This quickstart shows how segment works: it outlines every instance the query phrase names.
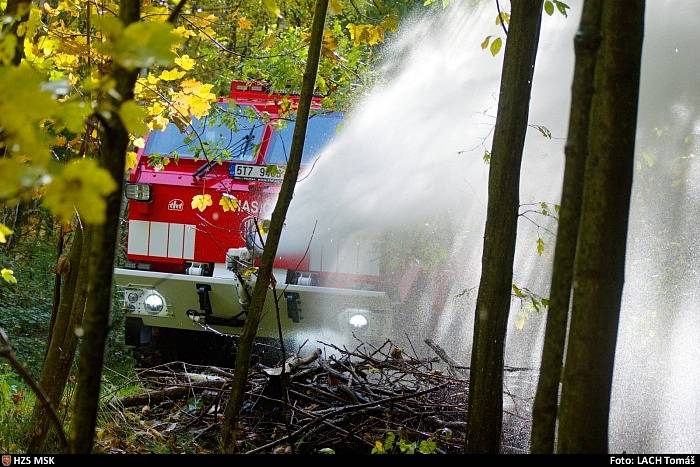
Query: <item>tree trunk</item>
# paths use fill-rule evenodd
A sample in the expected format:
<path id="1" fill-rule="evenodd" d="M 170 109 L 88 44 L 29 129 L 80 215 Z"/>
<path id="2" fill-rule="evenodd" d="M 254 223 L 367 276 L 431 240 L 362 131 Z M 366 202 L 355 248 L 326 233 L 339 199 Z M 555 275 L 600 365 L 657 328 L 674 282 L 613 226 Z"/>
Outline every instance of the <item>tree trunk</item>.
<path id="1" fill-rule="evenodd" d="M 468 452 L 498 452 L 501 438 L 504 347 L 511 297 L 513 267 L 519 204 L 519 175 L 528 120 L 531 85 L 539 37 L 543 0 L 525 2 L 512 2 L 511 21 L 505 50 L 496 124 L 494 133 L 489 175 L 488 202 L 482 261 L 482 270 L 476 306 L 470 375 L 466 447 Z"/>
<path id="2" fill-rule="evenodd" d="M 607 0 L 603 5 L 601 24 L 602 38 L 596 65 L 588 144 L 589 150 L 585 174 L 583 204 L 574 275 L 572 314 L 561 395 L 558 452 L 605 453 L 608 449 L 608 421 L 616 341 L 624 274 L 628 220 L 632 180 L 644 19 L 644 0 L 615 1 Z"/>
<path id="3" fill-rule="evenodd" d="M 220 443 L 220 451 L 230 453 L 235 451 L 238 425 L 238 418 L 245 394 L 244 389 L 248 373 L 252 346 L 261 317 L 272 273 L 272 269 L 287 211 L 291 201 L 299 172 L 311 103 L 318 67 L 328 0 L 317 0 L 312 24 L 309 48 L 290 153 L 278 199 L 273 212 L 265 245 L 257 275 L 250 306 L 240 339 L 236 357 L 235 368 L 230 399 L 226 408 Z"/>
<path id="4" fill-rule="evenodd" d="M 75 355 L 77 346 L 77 337 L 75 331 L 80 326 L 84 311 L 90 274 L 91 238 L 90 229 L 85 227 L 76 231 L 70 254 L 70 268 L 69 276 L 64 285 L 64 290 L 52 334 L 50 335 L 47 354 L 42 369 L 41 384 L 45 389 L 48 397 L 53 406 L 60 412 L 60 405 Z M 51 428 L 51 420 L 41 404 L 37 403 L 34 408 L 33 415 L 34 424 L 27 450 L 29 452 L 42 452 L 46 447 L 46 440 Z"/>
<path id="5" fill-rule="evenodd" d="M 565 150 L 566 157 L 557 235 L 550 291 L 550 297 L 538 385 L 533 407 L 533 420 L 531 446 L 531 453 L 553 453 L 554 447 L 559 391 L 570 303 L 571 288 L 583 193 L 583 183 L 588 147 L 589 119 L 596 59 L 600 40 L 600 20 L 603 0 L 585 0 L 579 29 L 574 40 L 576 59 L 573 81 L 568 134 Z"/>
<path id="6" fill-rule="evenodd" d="M 88 293 L 83 324 L 83 336 L 80 345 L 80 357 L 71 429 L 71 448 L 74 453 L 90 453 L 92 449 L 99 399 L 105 344 L 108 332 L 112 294 L 112 278 L 119 223 L 119 217 L 122 195 L 126 151 L 129 140 L 129 134 L 116 112 L 112 112 L 107 116 L 102 116 L 100 125 L 101 141 L 101 164 L 111 175 L 117 183 L 117 190 L 107 197 L 106 220 L 102 226 L 95 226 L 92 243 L 91 286 Z M 115 64 L 112 74 L 115 81 L 115 92 L 108 97 L 110 108 L 118 109 L 122 102 L 133 99 L 133 91 L 139 69 L 129 70 Z M 121 0 L 119 15 L 124 27 L 140 19 L 140 0 Z"/>

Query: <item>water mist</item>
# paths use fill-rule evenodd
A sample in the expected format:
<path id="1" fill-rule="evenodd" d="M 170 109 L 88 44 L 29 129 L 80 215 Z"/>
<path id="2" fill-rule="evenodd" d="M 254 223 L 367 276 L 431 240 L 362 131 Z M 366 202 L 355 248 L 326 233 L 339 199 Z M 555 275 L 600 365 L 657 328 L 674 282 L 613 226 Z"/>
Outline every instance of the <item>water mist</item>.
<path id="1" fill-rule="evenodd" d="M 416 15 L 405 21 L 393 39 L 385 46 L 381 82 L 358 101 L 308 177 L 298 184 L 280 249 L 304 250 L 315 227 L 311 246 L 352 241 L 370 232 L 399 232 L 421 240 L 402 245 L 417 263 L 425 262 L 432 251 L 442 251 L 430 270 L 450 270 L 449 294 L 441 309 L 434 309 L 433 282 L 412 303 L 416 320 L 392 337 L 399 342 L 407 333 L 418 347 L 426 337 L 442 345 L 457 361 L 469 362 L 476 291 L 479 281 L 487 192 L 488 165 L 484 158 L 491 145 L 503 53 L 494 58 L 479 46 L 486 35 L 503 36 L 492 4 L 453 5 L 443 11 Z M 700 452 L 700 338 L 698 279 L 697 226 L 693 221 L 700 208 L 700 170 L 696 156 L 700 142 L 699 96 L 700 64 L 692 53 L 698 35 L 692 19 L 700 16 L 700 3 L 689 1 L 648 1 L 646 37 L 644 47 L 637 159 L 629 238 L 627 270 L 616 362 L 611 419 L 611 450 L 643 452 Z M 521 210 L 513 282 L 539 295 L 547 297 L 557 222 L 536 212 L 540 203 L 559 203 L 574 57 L 573 38 L 580 17 L 581 1 L 572 1 L 569 17 L 544 15 L 531 101 L 530 120 L 521 173 Z M 506 350 L 506 364 L 536 368 L 539 364 L 545 316 L 517 298 L 513 298 Z M 515 380 L 509 389 L 520 398 L 519 409 L 531 410 L 532 386 Z M 544 240 L 544 253 L 537 254 L 537 239 Z M 547 138 L 536 126 L 544 126 L 552 135 Z M 373 262 L 381 252 L 368 252 Z"/>

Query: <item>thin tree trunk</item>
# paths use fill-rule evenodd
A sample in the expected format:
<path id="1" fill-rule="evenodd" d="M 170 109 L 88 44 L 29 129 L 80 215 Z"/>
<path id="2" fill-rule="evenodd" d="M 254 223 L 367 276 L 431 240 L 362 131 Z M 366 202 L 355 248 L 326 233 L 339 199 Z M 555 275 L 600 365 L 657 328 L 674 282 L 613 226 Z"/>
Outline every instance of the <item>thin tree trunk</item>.
<path id="1" fill-rule="evenodd" d="M 291 201 L 299 172 L 309 114 L 318 67 L 328 0 L 317 0 L 315 8 L 305 72 L 303 77 L 302 86 L 290 154 L 278 199 L 273 212 L 265 245 L 257 275 L 250 306 L 239 342 L 236 358 L 234 375 L 230 399 L 226 408 L 220 443 L 221 452 L 235 453 L 239 414 L 245 394 L 244 389 L 249 369 L 251 352 L 272 275 L 272 269 L 287 211 Z"/>
<path id="2" fill-rule="evenodd" d="M 476 306 L 470 373 L 466 448 L 468 452 L 498 452 L 501 438 L 504 347 L 511 297 L 513 267 L 519 204 L 519 181 L 522 153 L 527 127 L 531 86 L 538 43 L 542 11 L 542 0 L 523 2 L 512 2 L 510 27 L 505 50 L 497 117 L 493 141 L 489 175 L 488 202 L 482 261 L 482 270 Z"/>
<path id="3" fill-rule="evenodd" d="M 615 1 L 605 0 L 603 6 L 601 24 L 602 38 L 595 70 L 595 89 L 592 101 L 582 212 L 574 275 L 572 314 L 563 379 L 558 437 L 558 452 L 605 453 L 608 449 L 608 427 L 610 400 L 621 298 L 623 289 L 628 220 L 632 181 L 644 20 L 644 0 Z"/>
<path id="4" fill-rule="evenodd" d="M 95 226 L 92 243 L 91 286 L 88 293 L 83 324 L 83 336 L 80 345 L 80 359 L 71 428 L 71 448 L 74 453 L 90 453 L 92 449 L 98 408 L 104 353 L 109 324 L 109 319 L 112 297 L 112 283 L 114 260 L 117 241 L 126 152 L 129 140 L 129 134 L 116 112 L 112 112 L 110 115 L 102 118 L 100 127 L 101 137 L 101 164 L 111 175 L 117 184 L 117 190 L 107 197 L 106 220 L 102 226 Z M 122 102 L 133 99 L 133 91 L 139 69 L 129 70 L 115 64 L 112 75 L 115 81 L 115 94 L 108 97 L 112 108 L 119 108 Z M 119 14 L 124 27 L 140 19 L 140 0 L 121 0 Z"/>
<path id="5" fill-rule="evenodd" d="M 583 193 L 583 183 L 588 147 L 589 119 L 596 59 L 600 40 L 600 20 L 603 0 L 585 0 L 579 28 L 574 40 L 576 59 L 573 81 L 568 134 L 565 150 L 566 159 L 551 283 L 549 304 L 539 378 L 533 409 L 533 420 L 531 446 L 531 453 L 552 453 L 554 448 L 559 391 L 570 305 L 571 288 Z"/>
<path id="6" fill-rule="evenodd" d="M 66 234 L 64 230 L 64 223 L 59 220 L 59 230 L 56 248 L 56 267 L 55 271 L 52 309 L 48 335 L 49 343 L 52 335 L 61 304 L 61 293 L 63 284 L 62 277 L 64 273 L 63 267 L 61 259 L 65 250 L 64 246 Z M 47 345 L 45 351 L 44 360 L 47 357 L 49 349 L 49 345 Z"/>
<path id="7" fill-rule="evenodd" d="M 91 240 L 90 228 L 76 229 L 76 238 L 71 248 L 70 270 L 69 277 L 64 286 L 64 291 L 53 332 L 50 337 L 47 355 L 42 368 L 41 382 L 52 404 L 60 413 L 60 405 L 75 355 L 77 346 L 77 340 L 76 329 L 80 327 L 85 306 L 90 274 Z M 45 450 L 47 437 L 51 428 L 51 420 L 41 405 L 37 403 L 34 408 L 33 415 L 34 424 L 27 450 L 31 452 L 41 452 Z M 76 243 L 80 237 L 82 240 L 80 246 Z"/>

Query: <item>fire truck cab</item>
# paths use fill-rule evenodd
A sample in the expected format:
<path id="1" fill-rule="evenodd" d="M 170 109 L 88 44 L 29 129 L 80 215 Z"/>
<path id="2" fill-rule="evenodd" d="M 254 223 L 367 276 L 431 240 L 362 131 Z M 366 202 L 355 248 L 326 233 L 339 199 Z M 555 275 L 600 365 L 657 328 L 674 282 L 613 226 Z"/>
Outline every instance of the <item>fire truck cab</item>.
<path id="1" fill-rule="evenodd" d="M 208 117 L 194 120 L 184 132 L 171 123 L 164 130 L 151 132 L 137 155 L 137 166 L 130 174 L 124 191 L 128 201 L 127 266 L 115 269 L 115 279 L 126 318 L 126 344 L 137 346 L 153 343 L 154 337 L 172 330 L 216 334 L 238 334 L 243 326 L 255 276 L 253 267 L 262 247 L 261 222 L 270 216 L 278 193 L 291 143 L 294 121 L 281 111 L 282 107 L 298 101 L 298 96 L 269 93 L 262 84 L 234 81 L 228 99 L 222 99 Z M 282 327 L 286 336 L 301 339 L 323 337 L 343 342 L 355 335 L 365 339 L 390 335 L 394 305 L 380 285 L 378 267 L 341 271 L 323 262 L 323 250 L 308 248 L 304 251 L 282 253 L 276 258 L 274 274 L 277 282 L 277 297 L 270 289 L 258 334 L 262 337 L 277 337 L 276 303 L 279 308 Z M 308 125 L 302 163 L 302 177 L 310 170 L 324 148 L 334 136 L 343 113 L 322 111 L 320 99 L 315 98 Z"/>

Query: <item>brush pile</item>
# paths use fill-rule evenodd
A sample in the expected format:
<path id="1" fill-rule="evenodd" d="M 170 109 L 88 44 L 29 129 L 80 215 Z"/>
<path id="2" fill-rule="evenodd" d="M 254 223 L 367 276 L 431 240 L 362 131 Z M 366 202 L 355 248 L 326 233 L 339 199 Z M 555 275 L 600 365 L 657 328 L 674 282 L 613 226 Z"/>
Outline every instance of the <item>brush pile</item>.
<path id="1" fill-rule="evenodd" d="M 437 345 L 427 342 L 441 357 L 421 358 L 387 341 L 381 347 L 360 342 L 354 349 L 340 348 L 327 343 L 312 352 L 299 352 L 306 357 L 291 356 L 281 367 L 269 368 L 258 364 L 252 368 L 248 379 L 247 398 L 242 411 L 242 430 L 237 451 L 245 453 L 461 453 L 466 426 L 467 386 L 465 367 L 458 367 Z M 112 418 L 115 431 L 111 436 L 98 432 L 98 442 L 106 452 L 153 452 L 153 445 L 168 446 L 164 450 L 172 452 L 215 452 L 233 370 L 174 362 L 138 371 L 139 384 L 147 391 L 120 397 L 107 397 L 106 411 Z M 521 452 L 527 447 L 522 445 L 529 423 L 527 414 L 507 410 L 504 421 L 506 452 Z M 527 400 L 519 404 L 510 404 L 511 409 L 526 406 Z M 131 436 L 125 436 L 125 426 L 132 426 Z"/>

